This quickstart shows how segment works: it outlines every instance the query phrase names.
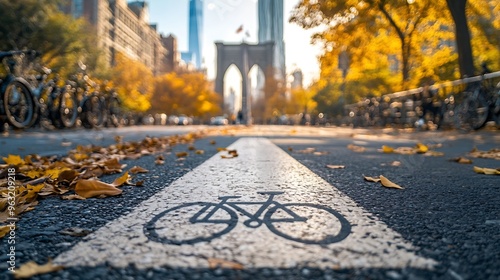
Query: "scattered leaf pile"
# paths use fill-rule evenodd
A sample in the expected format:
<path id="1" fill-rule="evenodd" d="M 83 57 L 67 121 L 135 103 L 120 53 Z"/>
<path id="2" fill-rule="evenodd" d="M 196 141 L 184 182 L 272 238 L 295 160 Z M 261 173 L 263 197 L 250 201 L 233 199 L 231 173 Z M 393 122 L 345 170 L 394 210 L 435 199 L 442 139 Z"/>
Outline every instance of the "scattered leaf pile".
<path id="1" fill-rule="evenodd" d="M 22 158 L 16 154 L 3 157 L 5 164 L 0 164 L 0 224 L 5 223 L 12 214 L 8 212 L 9 193 L 8 188 L 8 169 L 15 168 L 15 217 L 22 213 L 33 209 L 38 203 L 38 199 L 46 196 L 57 195 L 64 199 L 84 199 L 94 197 L 100 198 L 122 194 L 120 187 L 125 185 L 142 186 L 142 181 L 134 182 L 130 174 L 145 173 L 149 171 L 139 166 L 134 166 L 111 183 L 102 182 L 98 178 L 104 175 L 122 173 L 127 166 L 120 161 L 126 159 L 136 159 L 146 155 L 151 155 L 162 152 L 178 144 L 190 144 L 195 140 L 204 136 L 201 131 L 180 136 L 156 137 L 147 137 L 141 141 L 123 142 L 123 137 L 115 137 L 116 143 L 107 147 L 89 145 L 85 146 L 79 146 L 69 152 L 67 156 L 60 158 L 55 156 L 45 157 L 37 155 L 29 155 Z M 164 161 L 163 155 L 158 155 L 155 162 L 162 165 Z"/>

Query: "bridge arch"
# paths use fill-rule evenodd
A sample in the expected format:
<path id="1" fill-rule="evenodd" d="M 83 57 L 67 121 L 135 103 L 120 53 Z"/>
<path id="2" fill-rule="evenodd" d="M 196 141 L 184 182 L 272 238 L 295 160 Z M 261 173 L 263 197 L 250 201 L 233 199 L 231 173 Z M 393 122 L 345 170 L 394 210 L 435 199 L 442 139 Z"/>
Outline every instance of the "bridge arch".
<path id="1" fill-rule="evenodd" d="M 254 65 L 258 65 L 260 69 L 267 69 L 272 66 L 274 56 L 273 52 L 274 42 L 269 42 L 257 44 L 250 44 L 246 43 L 236 44 L 226 44 L 222 42 L 216 42 L 215 44 L 217 49 L 215 91 L 221 95 L 223 100 L 224 94 L 224 75 L 229 67 L 234 64 L 240 72 L 242 77 L 242 82 L 241 86 L 242 92 L 242 102 L 241 106 L 243 115 L 243 123 L 250 124 L 252 119 L 251 112 L 250 86 L 249 79 L 249 72 Z"/>

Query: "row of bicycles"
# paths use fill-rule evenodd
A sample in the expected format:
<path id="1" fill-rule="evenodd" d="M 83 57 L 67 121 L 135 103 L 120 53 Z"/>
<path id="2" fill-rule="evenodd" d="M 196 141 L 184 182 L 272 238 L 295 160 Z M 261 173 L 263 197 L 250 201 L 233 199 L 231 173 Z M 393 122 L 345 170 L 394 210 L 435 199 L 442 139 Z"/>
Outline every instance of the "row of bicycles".
<path id="1" fill-rule="evenodd" d="M 362 102 L 346 106 L 346 114 L 348 118 L 348 123 L 357 127 L 394 125 L 398 126 L 419 128 L 428 127 L 440 128 L 445 127 L 466 131 L 481 129 L 489 122 L 500 128 L 500 72 L 490 73 L 484 71 L 482 75 L 438 86 L 421 88 L 399 96 L 390 95 L 368 99 Z M 452 88 L 452 93 L 446 94 L 445 90 Z"/>
<path id="2" fill-rule="evenodd" d="M 0 129 L 4 128 L 6 123 L 15 129 L 22 129 L 37 126 L 48 129 L 61 128 L 70 128 L 80 124 L 86 128 L 97 128 L 105 126 L 119 126 L 121 122 L 121 103 L 115 90 L 107 88 L 101 90 L 99 85 L 88 77 L 85 71 L 85 65 L 80 64 L 81 71 L 66 81 L 60 81 L 59 76 L 44 66 L 33 67 L 35 60 L 40 56 L 39 52 L 31 50 L 13 51 L 0 52 L 0 59 L 4 67 L 4 76 L 0 78 Z M 29 68 L 30 72 L 24 69 Z M 25 67 L 29 63 L 30 67 Z"/>

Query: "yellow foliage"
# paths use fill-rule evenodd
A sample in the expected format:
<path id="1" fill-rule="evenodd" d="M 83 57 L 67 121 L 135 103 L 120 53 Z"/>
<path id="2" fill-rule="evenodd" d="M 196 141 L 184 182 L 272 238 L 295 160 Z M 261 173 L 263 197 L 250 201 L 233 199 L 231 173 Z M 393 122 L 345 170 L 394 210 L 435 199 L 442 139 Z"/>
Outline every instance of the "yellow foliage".
<path id="1" fill-rule="evenodd" d="M 116 65 L 113 70 L 114 70 L 113 80 L 116 85 L 118 94 L 125 108 L 135 111 L 143 112 L 149 109 L 151 106 L 150 100 L 153 94 L 154 88 L 154 77 L 150 69 L 141 63 L 133 60 L 120 53 L 117 53 L 116 58 Z"/>
<path id="2" fill-rule="evenodd" d="M 207 80 L 204 74 L 195 72 L 187 73 L 179 73 L 171 72 L 155 78 L 155 88 L 152 100 L 152 111 L 161 112 L 171 115 L 185 114 L 197 117 L 206 117 L 220 113 L 220 96 L 212 90 L 210 84 Z"/>

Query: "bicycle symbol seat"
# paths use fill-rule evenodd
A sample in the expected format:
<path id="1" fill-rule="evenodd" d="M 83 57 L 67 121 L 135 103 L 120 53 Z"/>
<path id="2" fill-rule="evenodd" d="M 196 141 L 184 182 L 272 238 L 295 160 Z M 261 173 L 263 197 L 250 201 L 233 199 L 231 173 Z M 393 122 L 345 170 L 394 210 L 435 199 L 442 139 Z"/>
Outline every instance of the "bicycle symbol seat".
<path id="1" fill-rule="evenodd" d="M 144 225 L 144 233 L 150 240 L 166 244 L 173 244 L 177 245 L 207 242 L 228 233 L 236 227 L 239 215 L 249 217 L 243 223 L 246 227 L 257 228 L 265 224 L 270 231 L 279 236 L 287 239 L 306 244 L 329 244 L 339 242 L 346 238 L 351 233 L 351 225 L 343 216 L 333 209 L 321 205 L 305 203 L 281 203 L 273 200 L 275 196 L 284 192 L 259 192 L 260 195 L 268 195 L 267 201 L 255 202 L 229 201 L 228 200 L 240 198 L 239 196 L 227 196 L 219 197 L 220 203 L 200 202 L 186 203 L 166 210 L 155 216 Z M 247 209 L 261 205 L 253 214 Z"/>

